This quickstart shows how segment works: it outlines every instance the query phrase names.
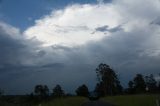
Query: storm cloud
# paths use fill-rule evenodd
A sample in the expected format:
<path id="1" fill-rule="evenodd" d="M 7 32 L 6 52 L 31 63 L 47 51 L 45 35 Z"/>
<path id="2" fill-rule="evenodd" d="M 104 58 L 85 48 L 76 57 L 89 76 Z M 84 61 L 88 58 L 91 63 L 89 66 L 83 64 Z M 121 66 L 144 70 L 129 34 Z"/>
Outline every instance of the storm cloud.
<path id="1" fill-rule="evenodd" d="M 6 90 L 6 93 L 11 94 L 19 93 L 20 94 L 31 92 L 36 84 L 47 84 L 52 89 L 54 85 L 58 84 L 62 85 L 67 92 L 73 92 L 77 86 L 84 83 L 88 85 L 91 90 L 94 88 L 96 81 L 96 76 L 95 69 L 99 63 L 103 62 L 111 66 L 118 74 L 123 85 L 125 85 L 126 81 L 133 77 L 136 73 L 149 74 L 151 73 L 156 74 L 160 71 L 160 49 L 159 45 L 160 35 L 160 31 L 159 22 L 151 17 L 159 17 L 160 9 L 160 2 L 157 0 L 153 1 L 147 0 L 141 0 L 137 1 L 131 0 L 120 0 L 122 1 L 114 0 L 110 3 L 90 4 L 74 4 L 69 6 L 64 9 L 54 11 L 50 14 L 35 21 L 35 24 L 22 32 L 17 28 L 0 21 L 0 84 L 2 88 Z M 90 33 L 94 32 L 94 34 Z"/>

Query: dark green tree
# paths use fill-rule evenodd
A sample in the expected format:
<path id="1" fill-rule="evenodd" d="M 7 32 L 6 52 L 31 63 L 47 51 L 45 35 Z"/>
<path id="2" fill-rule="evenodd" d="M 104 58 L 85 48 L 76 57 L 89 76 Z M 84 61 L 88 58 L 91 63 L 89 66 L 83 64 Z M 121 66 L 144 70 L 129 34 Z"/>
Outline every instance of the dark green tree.
<path id="1" fill-rule="evenodd" d="M 41 97 L 45 97 L 49 95 L 49 90 L 47 86 L 48 85 L 36 85 L 34 91 L 36 95 Z"/>
<path id="2" fill-rule="evenodd" d="M 134 79 L 133 78 L 134 88 L 137 93 L 141 93 L 145 92 L 146 88 L 146 85 L 144 80 L 143 75 L 139 74 L 138 73 Z"/>
<path id="3" fill-rule="evenodd" d="M 56 85 L 53 89 L 53 96 L 56 97 L 63 97 L 64 96 L 64 92 L 61 87 L 60 85 Z"/>
<path id="4" fill-rule="evenodd" d="M 149 92 L 155 92 L 157 89 L 157 83 L 153 75 L 153 74 L 150 75 L 145 77 L 146 86 Z"/>
<path id="5" fill-rule="evenodd" d="M 0 88 L 0 96 L 4 95 L 3 94 L 3 92 Z"/>
<path id="6" fill-rule="evenodd" d="M 158 90 L 160 93 L 160 80 L 158 80 Z M 159 79 L 160 77 L 160 72 L 159 74 Z"/>
<path id="7" fill-rule="evenodd" d="M 77 96 L 82 96 L 87 97 L 89 94 L 88 88 L 84 83 L 83 85 L 77 88 L 76 91 Z"/>
<path id="8" fill-rule="evenodd" d="M 94 91 L 100 96 L 103 97 L 101 96 L 106 96 L 103 94 L 105 94 L 104 90 L 104 86 L 103 82 L 99 82 L 101 83 L 97 83 Z"/>
<path id="9" fill-rule="evenodd" d="M 121 87 L 120 82 L 118 79 L 117 75 L 114 71 L 114 70 L 109 67 L 109 65 L 101 63 L 96 69 L 97 77 L 99 82 L 103 88 L 104 95 L 108 95 L 107 94 L 111 95 L 119 93 L 122 89 L 122 85 Z"/>
<path id="10" fill-rule="evenodd" d="M 129 94 L 133 94 L 134 92 L 134 85 L 133 81 L 129 81 L 128 84 L 128 92 Z"/>
<path id="11" fill-rule="evenodd" d="M 158 82 L 158 90 L 160 93 L 160 82 Z"/>

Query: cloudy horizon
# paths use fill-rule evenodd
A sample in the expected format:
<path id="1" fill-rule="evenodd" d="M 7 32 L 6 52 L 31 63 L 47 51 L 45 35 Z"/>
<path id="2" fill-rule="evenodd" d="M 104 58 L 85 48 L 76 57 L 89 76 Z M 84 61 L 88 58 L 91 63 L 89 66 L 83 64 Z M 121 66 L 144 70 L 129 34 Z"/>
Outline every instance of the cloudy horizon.
<path id="1" fill-rule="evenodd" d="M 73 93 L 78 86 L 85 83 L 92 91 L 97 83 L 95 69 L 101 63 L 105 63 L 111 66 L 116 71 L 123 86 L 126 87 L 129 80 L 130 80 L 138 73 L 146 75 L 151 74 L 158 75 L 160 71 L 160 42 L 160 0 L 141 0 L 137 1 L 133 0 L 88 0 L 87 2 L 84 0 L 63 0 L 63 2 L 59 2 L 56 0 L 35 0 L 33 3 L 32 0 L 23 1 L 17 0 L 13 1 L 7 0 L 1 0 L 0 3 L 0 78 L 0 88 L 4 90 L 6 94 L 22 94 L 31 93 L 35 85 L 40 84 L 45 84 L 52 88 L 57 84 L 60 84 L 64 89 L 67 92 Z"/>

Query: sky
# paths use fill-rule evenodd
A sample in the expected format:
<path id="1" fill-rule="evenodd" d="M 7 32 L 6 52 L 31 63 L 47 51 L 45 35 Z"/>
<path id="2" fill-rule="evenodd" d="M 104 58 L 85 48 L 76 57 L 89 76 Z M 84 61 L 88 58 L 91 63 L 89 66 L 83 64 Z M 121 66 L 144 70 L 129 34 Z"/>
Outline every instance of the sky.
<path id="1" fill-rule="evenodd" d="M 22 94 L 31 93 L 33 90 L 35 85 L 40 84 L 47 84 L 51 90 L 56 84 L 60 84 L 66 92 L 73 93 L 79 85 L 86 84 L 90 90 L 93 90 L 97 81 L 95 70 L 100 63 L 105 63 L 115 70 L 123 86 L 127 87 L 127 81 L 131 80 L 138 73 L 145 75 L 151 74 L 158 75 L 160 68 L 160 42 L 159 44 L 160 36 L 160 0 L 137 0 L 139 1 L 131 0 L 0 0 L 0 88 L 4 90 L 5 94 Z"/>

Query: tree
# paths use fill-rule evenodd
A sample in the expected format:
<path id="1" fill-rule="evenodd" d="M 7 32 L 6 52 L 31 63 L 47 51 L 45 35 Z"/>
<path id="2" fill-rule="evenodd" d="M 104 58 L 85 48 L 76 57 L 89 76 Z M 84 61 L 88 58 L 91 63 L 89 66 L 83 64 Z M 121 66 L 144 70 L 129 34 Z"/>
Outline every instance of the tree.
<path id="1" fill-rule="evenodd" d="M 3 94 L 3 92 L 0 88 L 0 96 L 4 95 Z"/>
<path id="2" fill-rule="evenodd" d="M 134 83 L 134 87 L 137 93 L 140 93 L 145 92 L 146 86 L 143 76 L 144 75 L 138 74 L 137 74 L 133 81 Z"/>
<path id="3" fill-rule="evenodd" d="M 158 90 L 160 93 L 160 80 L 158 80 Z M 160 72 L 159 74 L 159 79 L 160 77 Z"/>
<path id="4" fill-rule="evenodd" d="M 103 82 L 99 82 L 101 83 L 97 83 L 94 91 L 100 96 L 103 97 L 101 96 L 105 96 L 104 93 L 105 95 L 104 90 L 104 86 Z"/>
<path id="5" fill-rule="evenodd" d="M 47 86 L 48 85 L 36 85 L 34 91 L 36 95 L 41 97 L 45 97 L 49 95 L 49 90 Z"/>
<path id="6" fill-rule="evenodd" d="M 60 97 L 64 96 L 64 92 L 61 87 L 60 85 L 56 85 L 53 89 L 53 96 L 56 97 Z"/>
<path id="7" fill-rule="evenodd" d="M 103 88 L 104 95 L 110 94 L 110 95 L 118 93 L 121 89 L 122 91 L 122 86 L 120 85 L 120 81 L 118 80 L 117 75 L 114 71 L 114 70 L 109 67 L 110 66 L 102 63 L 100 64 L 99 64 L 98 68 L 96 68 L 97 77 L 99 82 L 99 83 Z"/>
<path id="8" fill-rule="evenodd" d="M 84 83 L 83 85 L 77 88 L 76 91 L 77 96 L 82 96 L 87 97 L 89 94 L 88 88 Z"/>
<path id="9" fill-rule="evenodd" d="M 160 93 L 160 82 L 158 82 L 158 90 Z"/>
<path id="10" fill-rule="evenodd" d="M 129 81 L 128 84 L 128 92 L 129 94 L 133 94 L 134 92 L 134 85 L 133 81 Z"/>
<path id="11" fill-rule="evenodd" d="M 133 81 L 129 81 L 128 86 L 130 89 L 133 89 L 133 85 L 134 85 Z"/>
<path id="12" fill-rule="evenodd" d="M 147 87 L 149 92 L 155 92 L 157 89 L 157 83 L 152 73 L 150 76 L 146 76 L 145 78 L 146 86 Z"/>
<path id="13" fill-rule="evenodd" d="M 122 94 L 123 93 L 123 89 L 122 85 L 121 85 L 119 80 L 117 80 L 116 85 L 116 94 Z"/>

